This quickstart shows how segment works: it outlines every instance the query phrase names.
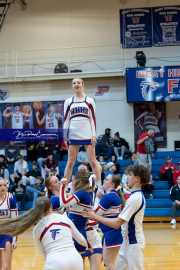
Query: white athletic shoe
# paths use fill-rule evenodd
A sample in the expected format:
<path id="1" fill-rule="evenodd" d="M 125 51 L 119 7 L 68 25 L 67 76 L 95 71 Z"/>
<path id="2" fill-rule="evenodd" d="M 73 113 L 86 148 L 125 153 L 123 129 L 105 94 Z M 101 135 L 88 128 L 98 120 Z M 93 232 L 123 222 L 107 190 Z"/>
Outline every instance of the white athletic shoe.
<path id="1" fill-rule="evenodd" d="M 123 157 L 122 156 L 117 159 L 122 160 L 123 160 Z"/>
<path id="2" fill-rule="evenodd" d="M 176 220 L 174 219 L 172 219 L 170 223 L 171 224 L 173 225 L 176 224 Z"/>
<path id="3" fill-rule="evenodd" d="M 176 224 L 172 225 L 171 224 L 172 229 L 176 229 Z"/>

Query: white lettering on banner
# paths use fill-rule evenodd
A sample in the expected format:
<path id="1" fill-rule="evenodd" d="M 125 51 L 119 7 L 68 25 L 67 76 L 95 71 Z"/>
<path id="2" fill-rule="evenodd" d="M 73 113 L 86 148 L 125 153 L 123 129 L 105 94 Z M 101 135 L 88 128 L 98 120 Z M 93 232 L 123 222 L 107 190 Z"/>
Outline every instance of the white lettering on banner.
<path id="1" fill-rule="evenodd" d="M 162 137 L 156 137 L 156 141 L 163 141 L 165 139 Z"/>

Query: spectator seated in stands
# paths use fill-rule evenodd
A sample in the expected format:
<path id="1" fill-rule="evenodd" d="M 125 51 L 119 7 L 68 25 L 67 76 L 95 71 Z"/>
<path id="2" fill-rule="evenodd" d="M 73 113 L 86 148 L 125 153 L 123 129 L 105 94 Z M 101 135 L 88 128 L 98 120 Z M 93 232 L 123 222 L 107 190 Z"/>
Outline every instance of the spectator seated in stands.
<path id="1" fill-rule="evenodd" d="M 177 185 L 177 179 L 180 175 L 180 162 L 178 162 L 178 168 L 174 173 L 173 175 L 173 179 L 174 185 Z"/>
<path id="2" fill-rule="evenodd" d="M 154 190 L 154 186 L 152 178 L 152 174 L 150 180 L 150 182 L 148 184 L 144 185 L 142 185 L 142 189 L 143 193 L 148 192 L 149 194 L 149 199 L 153 199 L 153 196 L 152 191 Z"/>
<path id="3" fill-rule="evenodd" d="M 166 164 L 165 164 L 161 167 L 160 174 L 161 174 L 160 177 L 161 180 L 168 180 L 168 185 L 169 183 L 170 187 L 174 185 L 173 178 L 173 173 L 177 170 L 176 165 L 172 164 L 172 157 L 168 156 L 167 158 L 166 156 Z"/>
<path id="4" fill-rule="evenodd" d="M 132 155 L 131 160 L 133 164 L 134 165 L 138 165 L 139 163 L 137 153 L 137 146 L 133 154 Z"/>
<path id="5" fill-rule="evenodd" d="M 30 185 L 28 184 L 32 185 L 36 183 L 36 180 L 38 176 L 42 176 L 41 175 L 40 171 L 37 170 L 38 166 L 37 162 L 33 162 L 32 167 L 33 169 L 29 171 L 28 172 L 26 176 L 22 176 L 22 184 L 25 186 Z"/>
<path id="6" fill-rule="evenodd" d="M 10 175 L 10 179 L 14 184 L 14 179 L 15 177 L 19 177 L 26 176 L 28 171 L 29 171 L 27 162 L 25 161 L 24 160 L 24 156 L 20 155 L 18 156 L 18 160 L 19 161 L 15 162 L 14 169 L 14 174 L 12 174 Z"/>
<path id="7" fill-rule="evenodd" d="M 6 146 L 5 151 L 5 160 L 9 163 L 15 163 L 17 160 L 18 155 L 20 155 L 20 148 L 17 144 L 16 146 L 14 141 L 10 141 L 9 143 L 10 144 Z"/>
<path id="8" fill-rule="evenodd" d="M 172 219 L 170 223 L 171 224 L 173 225 L 177 223 L 176 222 L 177 210 L 180 209 L 180 176 L 178 176 L 177 181 L 177 185 L 173 186 L 170 191 L 170 198 L 173 202 L 172 207 Z"/>
<path id="9" fill-rule="evenodd" d="M 101 135 L 97 137 L 97 142 L 95 148 L 97 157 L 98 156 L 102 154 L 100 153 L 105 153 L 104 159 L 106 160 L 111 158 L 111 156 L 113 152 L 113 148 L 114 140 L 110 135 L 110 133 L 111 129 L 107 128 L 105 130 L 105 134 Z"/>
<path id="10" fill-rule="evenodd" d="M 35 206 L 35 202 L 38 197 L 41 196 L 45 196 L 44 187 L 43 185 L 42 185 L 44 181 L 43 177 L 39 176 L 36 179 L 36 183 L 32 184 L 29 185 L 31 186 L 27 186 L 26 189 L 26 197 L 28 201 L 33 201 L 33 207 Z"/>
<path id="11" fill-rule="evenodd" d="M 127 183 L 127 179 L 129 175 L 127 170 L 127 166 L 126 166 L 123 168 L 124 172 L 124 173 L 121 180 L 121 184 L 127 187 L 128 187 Z M 131 193 L 131 191 L 126 189 L 127 188 L 123 188 L 123 191 L 124 197 L 126 200 L 130 197 Z"/>
<path id="12" fill-rule="evenodd" d="M 109 162 L 107 165 L 107 171 L 104 177 L 104 179 L 110 174 L 115 174 L 116 168 L 115 164 L 113 162 Z"/>
<path id="13" fill-rule="evenodd" d="M 54 158 L 58 160 L 59 158 L 58 153 L 61 146 L 60 142 L 56 141 L 47 141 L 46 144 L 47 148 L 48 146 L 48 151 L 53 153 Z"/>
<path id="14" fill-rule="evenodd" d="M 27 162 L 32 162 L 37 160 L 37 152 L 36 150 L 37 142 L 31 141 L 27 141 L 29 142 L 26 142 L 27 158 Z"/>
<path id="15" fill-rule="evenodd" d="M 97 157 L 97 159 L 100 165 L 107 164 L 104 160 L 104 157 L 100 155 L 100 156 Z"/>
<path id="16" fill-rule="evenodd" d="M 48 148 L 46 145 L 45 141 L 40 141 L 36 147 L 37 155 L 39 156 L 37 160 L 37 162 L 40 168 L 41 168 L 42 164 L 43 161 L 47 158 Z"/>
<path id="17" fill-rule="evenodd" d="M 110 161 L 114 163 L 116 167 L 116 170 L 114 174 L 118 174 L 120 171 L 120 164 L 116 162 L 116 156 L 114 155 L 112 155 Z"/>
<path id="18" fill-rule="evenodd" d="M 0 155 L 0 177 L 4 177 L 5 178 L 9 181 L 9 174 L 8 165 L 5 161 L 5 156 L 4 155 Z"/>
<path id="19" fill-rule="evenodd" d="M 118 159 L 122 160 L 125 153 L 129 153 L 129 146 L 125 139 L 121 138 L 119 134 L 119 132 L 116 132 L 114 135 L 114 152 L 117 158 Z"/>
<path id="20" fill-rule="evenodd" d="M 46 175 L 49 175 L 50 169 L 54 168 L 56 169 L 58 174 L 59 174 L 58 162 L 57 159 L 54 158 L 52 153 L 50 151 L 47 155 L 47 159 L 44 160 L 42 164 L 41 174 L 44 179 L 46 178 Z"/>
<path id="21" fill-rule="evenodd" d="M 61 180 L 60 176 L 57 174 L 57 170 L 54 168 L 52 169 L 50 169 L 49 176 L 55 176 L 60 180 Z"/>
<path id="22" fill-rule="evenodd" d="M 15 177 L 14 180 L 14 184 L 15 184 L 12 188 L 12 192 L 16 197 L 17 201 L 18 201 L 22 202 L 20 203 L 20 207 L 18 209 L 19 211 L 23 210 L 25 205 L 26 199 L 26 188 L 23 184 L 22 186 L 22 179 L 19 177 Z"/>
<path id="23" fill-rule="evenodd" d="M 77 162 L 82 163 L 89 164 L 89 163 L 86 151 L 84 145 L 82 145 L 81 147 L 80 145 L 79 151 L 77 155 Z"/>
<path id="24" fill-rule="evenodd" d="M 101 182 L 103 186 L 103 180 L 105 179 L 105 175 L 107 171 L 107 163 L 105 163 L 101 165 L 102 170 L 101 173 Z"/>
<path id="25" fill-rule="evenodd" d="M 60 160 L 61 161 L 63 161 L 63 156 L 67 154 L 68 154 L 68 145 L 63 141 L 62 140 L 61 147 L 59 150 Z"/>

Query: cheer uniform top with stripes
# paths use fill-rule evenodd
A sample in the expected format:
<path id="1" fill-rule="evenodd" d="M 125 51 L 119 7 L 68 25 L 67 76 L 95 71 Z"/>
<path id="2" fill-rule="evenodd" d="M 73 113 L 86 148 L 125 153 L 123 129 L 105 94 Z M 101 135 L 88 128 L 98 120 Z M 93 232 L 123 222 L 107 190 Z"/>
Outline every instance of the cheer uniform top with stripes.
<path id="1" fill-rule="evenodd" d="M 62 214 L 64 213 L 64 207 L 61 207 L 60 205 L 60 201 L 58 196 L 54 194 L 53 193 L 50 199 L 50 203 L 51 201 L 53 213 Z"/>
<path id="2" fill-rule="evenodd" d="M 35 227 L 33 231 L 33 236 L 35 244 L 46 261 L 45 268 L 43 269 L 62 269 L 61 268 L 61 262 L 59 258 L 65 259 L 60 255 L 61 253 L 66 255 L 66 251 L 69 255 L 69 260 L 71 260 L 71 255 L 73 256 L 76 251 L 74 245 L 73 238 L 86 248 L 87 244 L 85 239 L 79 232 L 76 228 L 71 220 L 64 216 L 54 213 L 51 214 L 43 217 L 40 221 Z M 74 255 L 79 256 L 78 252 Z M 59 268 L 57 266 L 57 264 L 60 264 Z M 68 268 L 68 261 L 67 266 Z M 81 262 L 81 258 L 80 259 Z"/>
<path id="3" fill-rule="evenodd" d="M 113 190 L 106 194 L 105 194 L 101 200 L 100 199 L 96 197 L 95 202 L 94 211 L 97 215 L 108 218 L 117 218 L 121 210 L 121 201 L 119 197 L 117 191 Z M 103 236 L 103 243 L 105 240 L 106 247 L 109 248 L 119 246 L 122 244 L 122 239 L 121 228 L 117 229 L 118 230 L 114 229 L 113 228 L 100 223 L 100 227 L 104 235 Z"/>
<path id="4" fill-rule="evenodd" d="M 136 122 L 136 123 L 141 130 L 143 130 L 143 128 L 140 123 L 142 119 L 143 120 L 144 120 L 145 129 L 147 130 L 152 128 L 153 129 L 155 130 L 155 134 L 156 133 L 160 132 L 158 125 L 158 121 L 161 116 L 161 114 L 160 112 L 157 116 L 156 112 L 154 115 L 149 115 L 149 113 L 150 112 L 146 111 L 144 112 L 137 118 L 135 122 Z"/>
<path id="5" fill-rule="evenodd" d="M 124 208 L 118 217 L 126 221 L 121 227 L 122 228 L 123 244 L 133 244 L 140 243 L 145 241 L 142 227 L 143 217 L 144 219 L 145 203 L 145 199 L 143 194 L 141 190 L 137 190 L 132 192 L 131 195 L 128 200 L 127 200 Z"/>
<path id="6" fill-rule="evenodd" d="M 60 188 L 60 198 L 59 196 L 60 201 L 60 205 L 63 207 L 69 207 L 70 211 L 69 215 L 69 219 L 71 219 L 76 227 L 83 236 L 87 239 L 85 227 L 88 219 L 83 217 L 81 213 L 84 209 L 87 209 L 92 210 L 92 194 L 89 193 L 83 190 L 78 191 L 68 198 L 66 196 L 66 187 L 65 185 L 61 185 Z M 75 245 L 76 249 L 80 252 L 84 252 L 85 250 L 84 246 L 79 245 L 75 240 Z"/>
<path id="7" fill-rule="evenodd" d="M 9 192 L 7 192 L 6 196 L 10 198 L 12 198 L 17 202 L 16 196 L 13 194 Z"/>
<path id="8" fill-rule="evenodd" d="M 0 220 L 6 219 L 13 218 L 17 216 L 17 207 L 16 203 L 14 199 L 7 196 L 4 196 L 4 198 L 0 203 Z M 0 250 L 1 250 L 5 249 L 6 242 L 8 242 L 8 241 L 12 244 L 13 241 L 16 241 L 16 237 L 12 237 L 14 238 L 10 237 L 12 236 L 0 234 Z"/>
<path id="9" fill-rule="evenodd" d="M 74 102 L 74 97 L 66 100 L 64 106 L 64 127 L 63 125 L 64 133 L 64 140 L 66 141 L 70 141 L 71 145 L 90 145 L 92 136 L 96 136 L 96 129 L 95 108 L 95 103 L 93 99 L 89 97 L 86 96 L 83 102 Z"/>

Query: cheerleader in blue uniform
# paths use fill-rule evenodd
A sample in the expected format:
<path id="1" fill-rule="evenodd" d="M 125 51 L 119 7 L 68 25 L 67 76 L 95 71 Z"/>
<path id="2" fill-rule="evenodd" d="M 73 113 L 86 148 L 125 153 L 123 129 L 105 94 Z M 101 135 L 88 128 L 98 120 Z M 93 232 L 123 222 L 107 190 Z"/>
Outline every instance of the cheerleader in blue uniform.
<path id="1" fill-rule="evenodd" d="M 72 177 L 72 185 L 74 192 L 75 193 L 68 198 L 66 196 L 66 185 L 68 185 L 69 181 L 65 178 L 61 179 L 60 194 L 60 205 L 63 207 L 69 207 L 69 217 L 72 221 L 81 234 L 87 239 L 85 227 L 86 227 L 87 220 L 88 219 L 83 217 L 81 213 L 84 209 L 88 209 L 91 210 L 92 208 L 93 193 L 94 189 L 95 183 L 94 179 L 92 179 L 92 184 L 89 180 L 89 175 L 87 172 L 83 171 L 77 171 Z M 79 244 L 75 241 L 75 246 L 77 250 L 81 253 L 85 251 L 85 247 Z M 88 242 L 88 244 L 91 249 L 91 246 Z"/>
<path id="2" fill-rule="evenodd" d="M 101 238 L 98 232 L 97 231 L 98 227 L 98 223 L 96 221 L 88 220 L 88 224 L 86 226 L 86 233 L 88 242 L 90 243 L 93 249 L 93 253 L 87 248 L 85 252 L 86 253 L 81 254 L 83 257 L 84 260 L 87 255 L 90 263 L 90 270 L 100 270 L 102 258 L 102 243 Z M 87 164 L 82 163 L 78 165 L 78 171 L 86 171 L 89 175 L 89 172 Z M 94 190 L 93 197 L 93 204 L 94 202 L 95 196 L 95 192 Z M 93 175 L 89 176 L 92 177 L 93 177 Z M 84 268 L 85 270 L 85 266 L 84 264 Z"/>
<path id="3" fill-rule="evenodd" d="M 95 151 L 96 133 L 95 105 L 94 100 L 91 98 L 86 96 L 84 92 L 84 83 L 82 79 L 76 78 L 72 80 L 72 86 L 75 94 L 74 97 L 70 98 L 65 101 L 64 108 L 64 123 L 63 127 L 64 131 L 64 141 L 67 141 L 69 145 L 68 158 L 67 165 L 65 169 L 64 175 L 69 181 L 72 174 L 72 170 L 76 161 L 77 154 L 79 150 L 79 145 L 84 145 L 88 158 L 90 165 L 92 168 L 93 172 L 96 176 L 96 183 L 97 181 L 99 186 L 101 183 L 101 172 L 99 164 L 96 159 Z"/>
<path id="4" fill-rule="evenodd" d="M 13 218 L 17 216 L 17 208 L 16 203 L 13 198 L 11 198 L 8 196 L 6 196 L 7 192 L 7 185 L 5 179 L 1 178 L 0 179 L 0 220 L 3 220 Z M 6 235 L 0 234 L 0 269 L 6 269 L 11 270 L 12 251 L 17 247 L 16 241 L 16 237 L 13 237 L 13 238 L 8 235 Z"/>
<path id="5" fill-rule="evenodd" d="M 49 198 L 52 205 L 52 209 L 54 213 L 61 214 L 65 213 L 64 212 L 64 207 L 61 207 L 60 204 L 59 195 L 60 183 L 59 179 L 55 176 L 49 176 L 49 177 L 45 179 L 45 185 L 47 189 L 48 193 L 48 198 Z"/>
<path id="6" fill-rule="evenodd" d="M 123 208 L 125 204 L 125 201 L 119 189 L 117 192 L 116 189 L 120 184 L 120 178 L 117 176 L 112 174 L 107 176 L 103 182 L 103 187 L 106 192 L 105 196 L 102 191 L 98 191 L 96 196 L 94 208 L 94 211 L 97 215 L 102 216 L 108 218 L 117 218 Z M 107 270 L 113 270 L 114 268 L 116 258 L 120 247 L 122 243 L 123 239 L 122 240 L 121 227 L 117 230 L 110 227 L 102 224 L 100 222 L 100 227 L 104 235 L 103 236 L 103 259 Z"/>

